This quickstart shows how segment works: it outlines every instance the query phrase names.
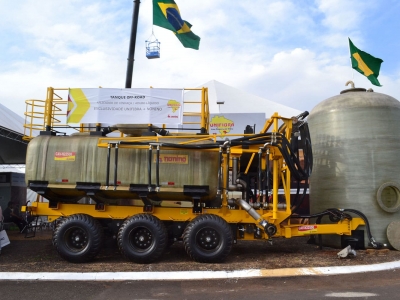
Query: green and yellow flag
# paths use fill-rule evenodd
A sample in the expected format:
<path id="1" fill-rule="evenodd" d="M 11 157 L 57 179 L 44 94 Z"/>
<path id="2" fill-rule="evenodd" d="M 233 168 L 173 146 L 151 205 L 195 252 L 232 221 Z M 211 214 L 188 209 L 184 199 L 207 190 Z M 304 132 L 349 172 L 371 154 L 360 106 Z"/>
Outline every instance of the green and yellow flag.
<path id="1" fill-rule="evenodd" d="M 180 13 L 179 8 L 173 0 L 153 0 L 153 24 L 167 29 L 173 31 L 184 47 L 199 50 L 200 37 L 194 34 L 191 30 L 192 25 L 188 22 L 182 19 Z"/>
<path id="2" fill-rule="evenodd" d="M 380 67 L 383 60 L 375 57 L 365 52 L 358 49 L 352 42 L 349 37 L 349 43 L 351 56 L 352 68 L 356 70 L 367 77 L 373 85 L 381 86 L 377 78 L 379 75 Z"/>

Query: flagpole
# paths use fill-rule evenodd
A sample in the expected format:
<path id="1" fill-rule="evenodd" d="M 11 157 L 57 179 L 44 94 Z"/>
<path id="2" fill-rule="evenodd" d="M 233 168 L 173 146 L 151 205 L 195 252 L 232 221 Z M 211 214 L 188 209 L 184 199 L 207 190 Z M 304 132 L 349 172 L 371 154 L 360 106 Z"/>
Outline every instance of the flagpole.
<path id="1" fill-rule="evenodd" d="M 134 0 L 134 9 L 132 17 L 132 21 L 131 32 L 129 49 L 128 56 L 126 79 L 125 88 L 131 88 L 132 83 L 132 79 L 134 60 L 135 49 L 136 39 L 137 30 L 138 18 L 140 4 L 140 0 Z"/>
<path id="2" fill-rule="evenodd" d="M 351 71 L 352 69 L 352 80 L 354 84 L 354 70 L 352 66 L 351 55 L 352 57 L 351 53 L 350 44 L 350 40 L 348 36 L 349 44 L 349 52 L 350 56 L 349 56 Z"/>

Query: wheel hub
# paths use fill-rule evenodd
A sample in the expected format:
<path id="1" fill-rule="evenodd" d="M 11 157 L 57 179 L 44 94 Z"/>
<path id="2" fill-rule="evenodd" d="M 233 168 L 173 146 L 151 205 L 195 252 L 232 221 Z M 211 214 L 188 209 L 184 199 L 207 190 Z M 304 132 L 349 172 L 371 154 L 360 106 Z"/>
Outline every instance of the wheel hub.
<path id="1" fill-rule="evenodd" d="M 67 244 L 70 249 L 75 251 L 84 249 L 87 246 L 88 242 L 88 238 L 87 234 L 83 229 L 79 228 L 73 228 L 67 232 L 66 240 Z"/>
<path id="2" fill-rule="evenodd" d="M 152 242 L 153 241 L 151 232 L 145 228 L 140 228 L 133 233 L 133 241 L 132 241 L 134 246 L 141 249 L 146 249 L 151 246 Z"/>
<path id="3" fill-rule="evenodd" d="M 213 229 L 204 229 L 199 232 L 199 233 L 197 237 L 197 241 L 199 245 L 203 248 L 207 250 L 215 249 L 219 244 L 220 243 L 220 239 L 218 233 Z"/>

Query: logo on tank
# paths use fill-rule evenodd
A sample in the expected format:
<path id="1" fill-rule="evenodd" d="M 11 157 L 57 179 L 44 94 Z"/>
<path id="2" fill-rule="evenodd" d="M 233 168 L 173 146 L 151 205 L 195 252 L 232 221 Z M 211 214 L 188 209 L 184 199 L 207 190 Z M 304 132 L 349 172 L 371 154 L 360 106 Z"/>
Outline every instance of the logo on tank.
<path id="1" fill-rule="evenodd" d="M 189 162 L 189 160 L 188 155 L 184 155 L 166 154 L 160 154 L 159 157 L 159 163 L 168 164 L 188 164 Z M 157 160 L 157 156 L 155 153 L 153 156 L 153 161 L 155 164 Z"/>
<path id="2" fill-rule="evenodd" d="M 76 156 L 76 152 L 62 151 L 56 151 L 54 156 L 54 160 L 59 161 L 75 161 Z"/>

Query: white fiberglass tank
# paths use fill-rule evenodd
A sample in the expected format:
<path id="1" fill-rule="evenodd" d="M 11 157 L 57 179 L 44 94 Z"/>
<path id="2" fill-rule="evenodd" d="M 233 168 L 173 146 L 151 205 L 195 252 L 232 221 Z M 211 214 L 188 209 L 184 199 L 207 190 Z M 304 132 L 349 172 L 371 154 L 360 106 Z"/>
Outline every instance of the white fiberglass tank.
<path id="1" fill-rule="evenodd" d="M 386 233 L 389 223 L 400 220 L 400 114 L 400 102 L 391 96 L 359 88 L 353 88 L 343 91 L 338 95 L 330 98 L 320 103 L 312 110 L 308 119 L 313 149 L 313 172 L 310 179 L 310 207 L 311 213 L 318 213 L 330 208 L 353 209 L 361 211 L 368 219 L 372 235 L 377 242 L 386 243 L 391 242 Z M 323 236 L 323 244 L 340 248 L 345 237 L 335 236 Z M 364 234 L 358 232 L 364 239 L 364 247 L 370 247 L 366 227 L 362 226 L 359 230 L 364 230 Z"/>

